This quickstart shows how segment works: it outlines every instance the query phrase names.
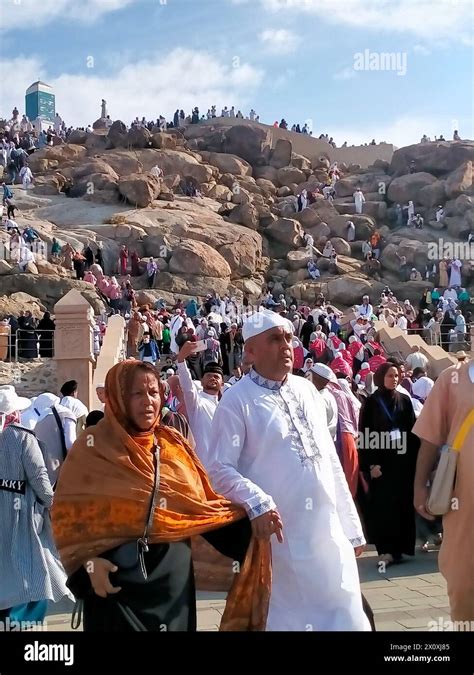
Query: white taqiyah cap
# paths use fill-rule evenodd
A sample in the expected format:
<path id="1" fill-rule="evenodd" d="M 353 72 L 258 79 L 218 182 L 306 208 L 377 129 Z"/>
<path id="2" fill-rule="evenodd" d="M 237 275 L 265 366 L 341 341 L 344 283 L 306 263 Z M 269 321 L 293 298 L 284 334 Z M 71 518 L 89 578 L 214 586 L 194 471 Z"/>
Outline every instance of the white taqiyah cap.
<path id="1" fill-rule="evenodd" d="M 245 341 L 275 327 L 283 327 L 292 333 L 294 328 L 291 322 L 277 313 L 269 310 L 261 310 L 256 312 L 243 321 L 243 326 L 242 333 L 244 341 Z"/>
<path id="2" fill-rule="evenodd" d="M 321 363 L 315 363 L 310 369 L 311 371 L 327 380 L 331 382 L 337 382 L 336 376 L 329 366 Z"/>

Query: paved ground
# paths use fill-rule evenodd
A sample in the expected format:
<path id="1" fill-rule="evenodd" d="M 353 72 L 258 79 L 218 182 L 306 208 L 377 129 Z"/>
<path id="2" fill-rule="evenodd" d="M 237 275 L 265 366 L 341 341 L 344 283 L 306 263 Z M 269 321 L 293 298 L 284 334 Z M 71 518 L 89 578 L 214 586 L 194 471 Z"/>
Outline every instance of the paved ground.
<path id="1" fill-rule="evenodd" d="M 449 606 L 444 579 L 438 571 L 437 560 L 437 552 L 417 553 L 416 558 L 388 568 L 384 575 L 378 571 L 376 552 L 368 550 L 359 561 L 359 566 L 362 589 L 374 612 L 377 631 L 429 631 L 431 621 L 439 622 L 449 618 Z M 198 630 L 203 631 L 217 631 L 223 610 L 225 593 L 198 593 Z M 53 607 L 47 618 L 49 631 L 71 630 L 70 625 L 72 605 L 69 601 L 64 601 Z"/>

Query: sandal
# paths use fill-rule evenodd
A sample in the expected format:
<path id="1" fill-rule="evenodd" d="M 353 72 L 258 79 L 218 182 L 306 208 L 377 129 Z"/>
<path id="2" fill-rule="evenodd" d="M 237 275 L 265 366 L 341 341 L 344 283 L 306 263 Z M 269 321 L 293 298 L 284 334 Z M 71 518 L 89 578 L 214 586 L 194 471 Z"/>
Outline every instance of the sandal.
<path id="1" fill-rule="evenodd" d="M 426 542 L 420 546 L 420 551 L 423 552 L 429 552 L 429 542 Z"/>

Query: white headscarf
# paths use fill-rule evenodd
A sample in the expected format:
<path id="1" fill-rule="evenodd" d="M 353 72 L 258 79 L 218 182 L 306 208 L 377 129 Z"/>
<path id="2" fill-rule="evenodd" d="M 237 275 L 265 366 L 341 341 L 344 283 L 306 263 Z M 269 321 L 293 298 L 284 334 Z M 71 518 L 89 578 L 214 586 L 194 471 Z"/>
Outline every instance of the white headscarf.
<path id="1" fill-rule="evenodd" d="M 70 396 L 66 396 L 61 399 L 60 404 L 68 409 L 75 415 L 77 420 L 82 417 L 87 416 L 89 411 L 85 405 L 78 399 L 74 397 Z"/>
<path id="2" fill-rule="evenodd" d="M 43 415 L 46 412 L 54 405 L 58 405 L 60 398 L 51 393 L 45 392 L 33 400 L 32 398 L 32 405 L 21 415 L 21 422 L 22 426 L 33 431 L 38 421 Z"/>

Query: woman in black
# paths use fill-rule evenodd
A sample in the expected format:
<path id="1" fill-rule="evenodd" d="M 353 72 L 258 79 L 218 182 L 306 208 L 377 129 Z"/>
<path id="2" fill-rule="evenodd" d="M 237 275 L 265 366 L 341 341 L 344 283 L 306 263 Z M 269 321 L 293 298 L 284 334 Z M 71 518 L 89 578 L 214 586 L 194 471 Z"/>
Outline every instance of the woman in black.
<path id="1" fill-rule="evenodd" d="M 312 315 L 309 315 L 306 321 L 303 325 L 301 329 L 300 338 L 305 349 L 309 350 L 310 338 L 315 329 L 314 326 L 314 320 Z"/>
<path id="2" fill-rule="evenodd" d="M 450 339 L 449 336 L 450 330 L 455 329 L 456 324 L 455 320 L 451 316 L 449 310 L 444 313 L 443 319 L 440 325 L 441 345 L 445 351 L 449 352 Z"/>
<path id="3" fill-rule="evenodd" d="M 38 323 L 37 329 L 39 336 L 39 349 L 40 357 L 49 358 L 53 357 L 54 353 L 54 338 L 55 322 L 50 317 L 50 312 L 45 312 L 42 319 Z"/>
<path id="4" fill-rule="evenodd" d="M 367 526 L 370 541 L 375 545 L 382 561 L 387 564 L 400 562 L 403 554 L 413 556 L 416 538 L 415 515 L 413 504 L 413 486 L 419 440 L 411 431 L 416 419 L 410 397 L 396 391 L 399 380 L 398 370 L 394 364 L 387 362 L 379 367 L 374 376 L 374 383 L 378 388 L 366 401 L 361 410 L 359 425 L 359 449 L 360 467 L 369 481 L 368 519 Z"/>

